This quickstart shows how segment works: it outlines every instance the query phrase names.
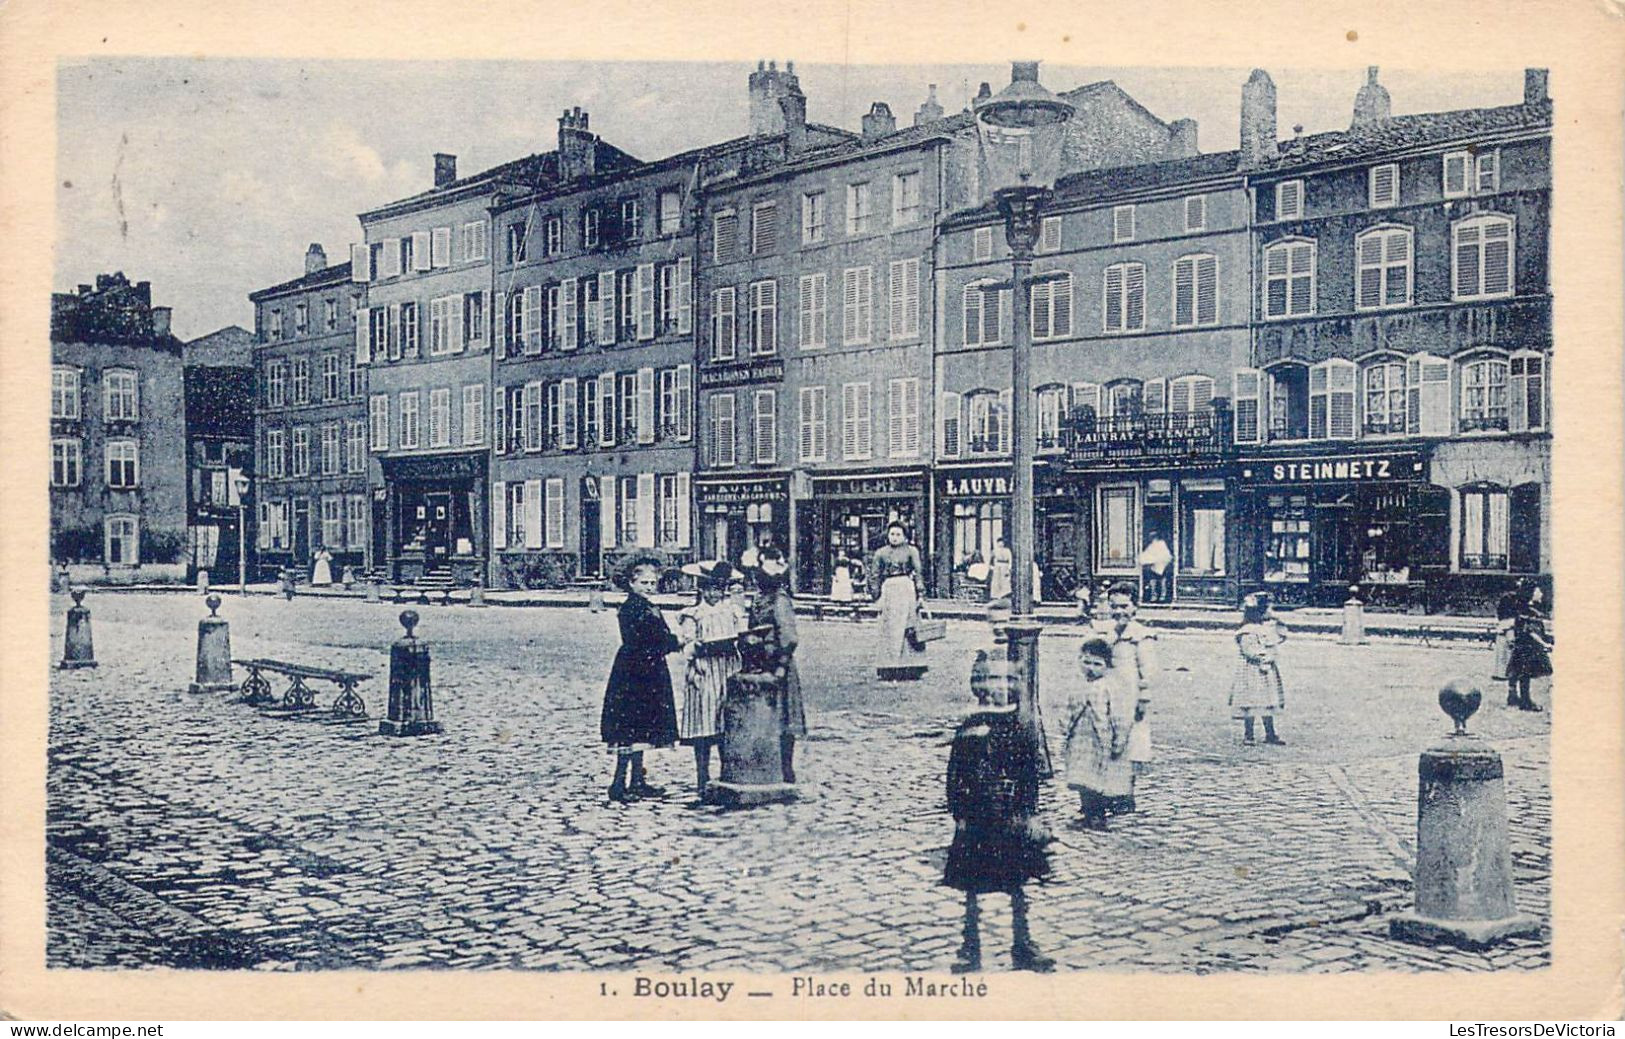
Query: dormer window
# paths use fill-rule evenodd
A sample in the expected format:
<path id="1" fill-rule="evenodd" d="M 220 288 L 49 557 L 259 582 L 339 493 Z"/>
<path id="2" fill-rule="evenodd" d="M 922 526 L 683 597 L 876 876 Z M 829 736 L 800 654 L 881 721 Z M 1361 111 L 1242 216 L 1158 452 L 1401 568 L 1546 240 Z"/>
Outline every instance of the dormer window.
<path id="1" fill-rule="evenodd" d="M 1303 215 L 1303 204 L 1304 198 L 1303 181 L 1299 180 L 1283 181 L 1276 185 L 1276 220 L 1300 219 Z"/>

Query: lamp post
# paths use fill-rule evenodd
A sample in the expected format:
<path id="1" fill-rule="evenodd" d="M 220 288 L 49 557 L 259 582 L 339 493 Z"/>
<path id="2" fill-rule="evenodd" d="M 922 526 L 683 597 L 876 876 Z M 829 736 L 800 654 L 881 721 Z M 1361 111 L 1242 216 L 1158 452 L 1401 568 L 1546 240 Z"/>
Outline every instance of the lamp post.
<path id="1" fill-rule="evenodd" d="M 998 94 L 978 103 L 975 109 L 984 181 L 1002 216 L 1012 259 L 1012 351 L 1011 364 L 1012 506 L 1008 536 L 1013 562 L 1008 650 L 1019 715 L 1036 741 L 1040 737 L 1037 720 L 1039 627 L 1033 616 L 1034 514 L 1033 468 L 1035 449 L 1031 387 L 1031 345 L 1030 284 L 1033 252 L 1040 233 L 1042 210 L 1059 172 L 1065 126 L 1076 107 L 1038 84 L 1038 61 L 1013 61 L 1011 83 Z"/>
<path id="2" fill-rule="evenodd" d="M 238 514 L 237 532 L 238 538 L 238 574 L 239 596 L 246 596 L 246 538 L 245 534 L 246 518 L 246 500 L 250 486 L 250 480 L 241 470 L 233 469 L 228 472 L 231 496 L 235 501 Z"/>

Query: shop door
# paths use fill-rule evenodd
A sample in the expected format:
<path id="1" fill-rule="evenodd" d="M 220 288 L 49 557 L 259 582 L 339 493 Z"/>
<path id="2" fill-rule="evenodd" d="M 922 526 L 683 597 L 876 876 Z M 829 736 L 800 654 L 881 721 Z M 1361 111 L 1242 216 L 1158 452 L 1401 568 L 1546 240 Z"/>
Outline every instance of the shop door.
<path id="1" fill-rule="evenodd" d="M 1042 515 L 1042 524 L 1037 546 L 1037 560 L 1040 568 L 1042 587 L 1034 590 L 1040 599 L 1050 601 L 1069 599 L 1077 585 L 1078 575 L 1075 557 L 1076 537 L 1076 524 L 1073 514 L 1047 514 Z"/>
<path id="2" fill-rule="evenodd" d="M 1349 586 L 1359 578 L 1356 568 L 1354 509 L 1352 503 L 1345 500 L 1317 506 L 1317 537 L 1314 549 L 1313 580 L 1315 584 L 1314 600 L 1321 605 L 1339 605 L 1347 599 Z"/>
<path id="3" fill-rule="evenodd" d="M 387 499 L 382 493 L 375 493 L 372 499 L 371 512 L 371 556 L 370 565 L 375 568 L 383 566 L 389 555 L 387 544 L 389 529 L 389 521 Z"/>
<path id="4" fill-rule="evenodd" d="M 431 492 L 424 495 L 427 514 L 426 518 L 424 550 L 426 567 L 432 568 L 444 564 L 450 556 L 452 495 L 447 492 Z"/>
<path id="5" fill-rule="evenodd" d="M 305 499 L 295 499 L 293 503 L 293 558 L 295 562 L 302 565 L 310 560 L 311 549 L 309 533 L 310 527 L 310 516 L 309 501 Z"/>
<path id="6" fill-rule="evenodd" d="M 579 571 L 581 575 L 587 577 L 597 577 L 602 575 L 601 534 L 601 514 L 602 504 L 599 498 L 599 483 L 597 478 L 588 476 L 581 480 L 580 551 Z"/>

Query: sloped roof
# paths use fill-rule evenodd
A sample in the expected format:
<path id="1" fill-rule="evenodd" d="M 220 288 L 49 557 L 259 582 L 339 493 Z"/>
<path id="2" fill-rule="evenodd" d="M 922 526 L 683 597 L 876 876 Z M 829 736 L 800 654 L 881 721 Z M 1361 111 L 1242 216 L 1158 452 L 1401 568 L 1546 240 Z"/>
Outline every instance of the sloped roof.
<path id="1" fill-rule="evenodd" d="M 252 292 L 248 297 L 251 302 L 277 295 L 318 288 L 349 281 L 351 277 L 351 262 L 346 262 L 329 266 L 320 271 Z"/>
<path id="2" fill-rule="evenodd" d="M 1311 135 L 1295 140 L 1282 141 L 1276 158 L 1263 166 L 1262 170 L 1288 168 L 1327 162 L 1340 162 L 1395 151 L 1510 131 L 1550 128 L 1552 121 L 1552 104 L 1547 100 L 1535 103 L 1396 116 L 1366 126 Z"/>
<path id="3" fill-rule="evenodd" d="M 407 197 L 395 200 L 360 214 L 362 220 L 425 208 L 442 200 L 507 183 L 538 188 L 558 179 L 559 159 L 557 150 L 516 159 Z M 603 173 L 628 169 L 642 164 L 634 156 L 598 138 L 596 142 L 595 168 Z"/>

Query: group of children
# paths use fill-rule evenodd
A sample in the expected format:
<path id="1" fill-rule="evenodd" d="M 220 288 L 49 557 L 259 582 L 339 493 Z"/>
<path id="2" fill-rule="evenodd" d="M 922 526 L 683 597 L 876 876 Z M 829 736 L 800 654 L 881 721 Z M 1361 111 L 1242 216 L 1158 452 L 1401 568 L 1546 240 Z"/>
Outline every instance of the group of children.
<path id="1" fill-rule="evenodd" d="M 786 587 L 787 564 L 781 551 L 770 547 L 759 550 L 747 571 L 720 560 L 691 564 L 682 570 L 697 579 L 700 600 L 679 613 L 675 632 L 651 601 L 658 590 L 663 566 L 653 554 L 636 555 L 624 564 L 617 582 L 628 592 L 618 614 L 621 641 L 607 685 L 601 719 L 601 738 L 616 755 L 615 773 L 607 795 L 613 803 L 664 796 L 665 790 L 648 782 L 643 752 L 680 742 L 693 748 L 698 796 L 703 800 L 710 781 L 710 753 L 722 738 L 724 700 L 730 678 L 744 670 L 747 652 L 753 664 L 772 676 L 778 689 L 783 781 L 793 784 L 795 739 L 806 734 L 805 710 L 794 655 L 798 642 L 793 605 Z M 679 713 L 666 657 L 679 652 L 683 655 L 683 694 Z M 745 591 L 747 577 L 754 579 L 756 596 L 748 600 Z"/>

